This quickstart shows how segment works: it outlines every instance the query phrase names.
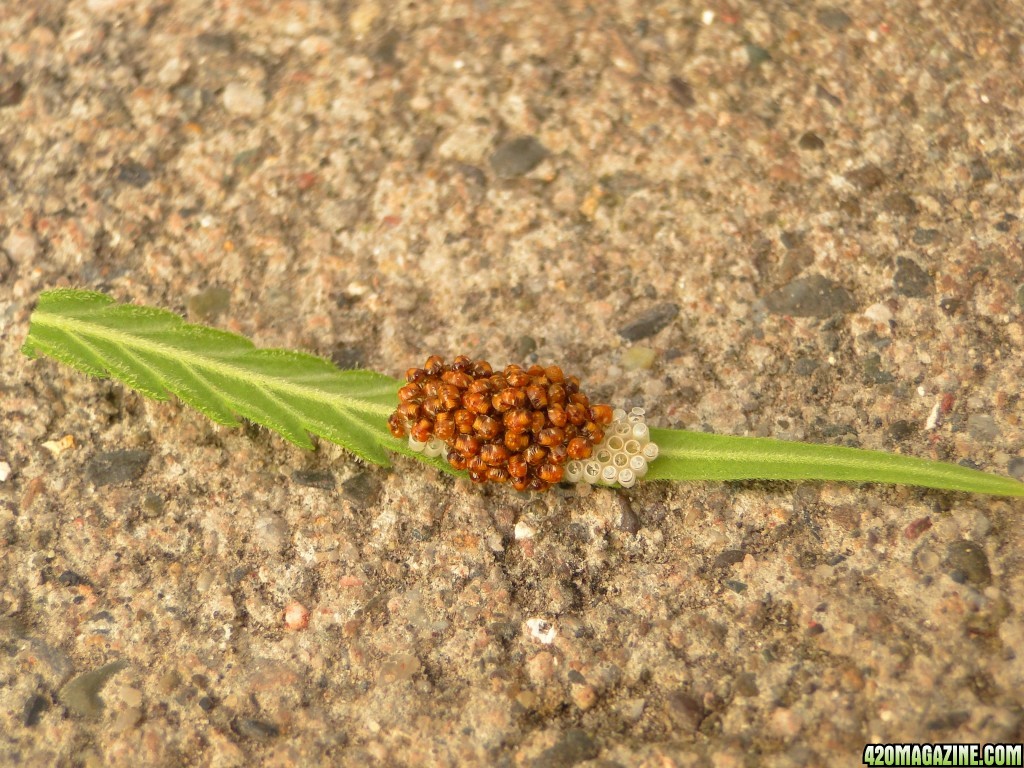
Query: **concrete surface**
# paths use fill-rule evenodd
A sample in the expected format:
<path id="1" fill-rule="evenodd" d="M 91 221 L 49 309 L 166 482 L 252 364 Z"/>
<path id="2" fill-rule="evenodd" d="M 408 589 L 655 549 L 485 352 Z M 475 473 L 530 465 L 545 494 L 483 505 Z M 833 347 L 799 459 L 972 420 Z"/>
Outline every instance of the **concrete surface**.
<path id="1" fill-rule="evenodd" d="M 38 0 L 0 4 L 0 764 L 39 766 L 317 765 L 716 766 L 859 764 L 865 741 L 1022 741 L 1024 553 L 1020 501 L 901 488 L 779 483 L 644 485 L 628 493 L 559 491 L 537 498 L 457 482 L 404 459 L 391 472 L 361 465 L 329 444 L 308 455 L 259 429 L 221 430 L 175 402 L 160 404 L 19 352 L 35 297 L 48 286 L 85 286 L 250 335 L 261 345 L 304 349 L 396 376 L 431 353 L 560 363 L 606 402 L 646 406 L 651 424 L 886 449 L 1024 477 L 1024 334 L 1022 17 L 1015 2 L 921 3 L 592 3 Z"/>

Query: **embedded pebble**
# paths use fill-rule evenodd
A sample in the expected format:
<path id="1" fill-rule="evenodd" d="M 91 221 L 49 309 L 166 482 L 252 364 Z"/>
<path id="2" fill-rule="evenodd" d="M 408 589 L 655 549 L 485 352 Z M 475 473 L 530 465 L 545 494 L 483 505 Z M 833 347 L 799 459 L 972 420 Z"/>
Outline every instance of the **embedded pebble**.
<path id="1" fill-rule="evenodd" d="M 99 697 L 100 692 L 112 676 L 128 666 L 128 662 L 124 660 L 118 660 L 105 665 L 99 668 L 79 675 L 63 686 L 58 693 L 59 700 L 74 713 L 84 717 L 94 718 L 100 716 L 104 708 L 104 701 Z"/>
<path id="2" fill-rule="evenodd" d="M 284 611 L 284 622 L 286 629 L 293 631 L 299 631 L 307 628 L 309 623 L 310 613 L 308 609 L 301 603 L 292 601 L 286 605 Z"/>
<path id="3" fill-rule="evenodd" d="M 582 729 L 573 728 L 567 730 L 555 744 L 542 752 L 531 762 L 531 768 L 563 768 L 596 758 L 601 750 L 598 743 L 592 736 Z"/>
<path id="4" fill-rule="evenodd" d="M 522 521 L 516 523 L 514 530 L 514 536 L 517 541 L 531 539 L 536 535 L 536 530 L 528 524 Z"/>
<path id="5" fill-rule="evenodd" d="M 833 31 L 840 32 L 844 32 L 852 23 L 851 17 L 841 9 L 834 6 L 827 6 L 817 10 L 815 16 L 819 24 Z"/>
<path id="6" fill-rule="evenodd" d="M 248 83 L 231 82 L 225 87 L 223 95 L 223 103 L 226 110 L 233 114 L 243 116 L 254 116 L 262 113 L 266 104 L 266 99 L 261 89 Z"/>
<path id="7" fill-rule="evenodd" d="M 893 278 L 893 286 L 896 294 L 910 297 L 926 297 L 934 291 L 934 280 L 916 261 L 903 257 L 896 257 L 896 271 Z"/>
<path id="8" fill-rule="evenodd" d="M 229 307 L 231 294 L 228 289 L 217 286 L 211 286 L 192 296 L 188 302 L 188 308 L 189 314 L 204 322 L 215 319 L 223 314 Z"/>
<path id="9" fill-rule="evenodd" d="M 262 720 L 251 718 L 241 718 L 232 723 L 232 729 L 240 736 L 246 739 L 257 741 L 269 740 L 280 736 L 280 728 L 275 724 Z"/>
<path id="10" fill-rule="evenodd" d="M 32 231 L 20 228 L 11 228 L 2 245 L 3 249 L 14 262 L 26 266 L 33 264 L 38 256 L 39 248 L 39 243 L 35 235 Z"/>
<path id="11" fill-rule="evenodd" d="M 24 706 L 22 712 L 22 724 L 26 727 L 30 728 L 37 725 L 43 713 L 49 709 L 50 705 L 48 697 L 36 693 L 29 697 Z"/>
<path id="12" fill-rule="evenodd" d="M 638 346 L 627 349 L 622 355 L 620 359 L 620 363 L 623 369 L 628 371 L 633 370 L 648 370 L 652 368 L 656 359 L 656 353 L 654 349 L 648 347 Z"/>
<path id="13" fill-rule="evenodd" d="M 695 697 L 685 690 L 677 689 L 667 695 L 665 701 L 665 713 L 672 725 L 682 733 L 692 733 L 698 729 L 706 714 L 703 706 Z"/>
<path id="14" fill-rule="evenodd" d="M 333 490 L 336 484 L 334 476 L 330 471 L 322 470 L 297 470 L 292 473 L 292 480 L 298 485 L 326 490 Z"/>
<path id="15" fill-rule="evenodd" d="M 981 441 L 990 442 L 995 440 L 999 437 L 1000 431 L 999 427 L 994 417 L 988 414 L 978 413 L 973 413 L 967 417 L 967 429 L 971 436 L 977 440 Z"/>
<path id="16" fill-rule="evenodd" d="M 85 474 L 87 481 L 98 487 L 124 483 L 137 480 L 142 477 L 151 458 L 150 451 L 138 449 L 136 450 L 116 450 L 97 454 L 88 461 L 85 468 Z"/>
<path id="17" fill-rule="evenodd" d="M 628 341 L 637 341 L 654 335 L 669 325 L 677 316 L 679 312 L 679 306 L 671 302 L 666 302 L 654 306 L 638 315 L 632 320 L 618 329 L 619 335 Z"/>
<path id="18" fill-rule="evenodd" d="M 278 515 L 269 514 L 260 518 L 256 524 L 257 540 L 266 551 L 279 553 L 289 545 L 290 535 L 288 523 Z"/>
<path id="19" fill-rule="evenodd" d="M 801 317 L 812 317 L 825 318 L 836 314 L 849 312 L 856 308 L 856 302 L 850 293 L 841 285 L 821 275 L 812 275 L 795 280 L 768 294 L 763 301 L 770 312 Z"/>
<path id="20" fill-rule="evenodd" d="M 1015 457 L 1008 462 L 1007 472 L 1013 477 L 1019 480 L 1024 480 L 1024 457 Z"/>
<path id="21" fill-rule="evenodd" d="M 975 542 L 967 540 L 959 540 L 950 543 L 947 548 L 946 555 L 943 565 L 947 572 L 953 580 L 959 583 L 967 583 L 977 588 L 988 586 L 993 579 L 985 550 Z"/>
<path id="22" fill-rule="evenodd" d="M 548 154 L 547 149 L 533 136 L 522 136 L 503 143 L 491 155 L 490 164 L 496 175 L 502 178 L 511 178 L 524 175 L 535 168 Z"/>
<path id="23" fill-rule="evenodd" d="M 341 496 L 355 506 L 362 506 L 371 504 L 381 489 L 380 483 L 370 472 L 359 472 L 343 482 L 340 489 Z"/>
<path id="24" fill-rule="evenodd" d="M 532 639 L 545 645 L 550 644 L 554 641 L 557 635 L 557 631 L 554 625 L 550 622 L 546 620 L 538 618 L 529 618 L 525 623 L 530 636 Z"/>
<path id="25" fill-rule="evenodd" d="M 151 171 L 141 164 L 133 161 L 128 161 L 120 165 L 117 170 L 117 180 L 139 189 L 143 188 L 151 181 L 152 177 Z"/>

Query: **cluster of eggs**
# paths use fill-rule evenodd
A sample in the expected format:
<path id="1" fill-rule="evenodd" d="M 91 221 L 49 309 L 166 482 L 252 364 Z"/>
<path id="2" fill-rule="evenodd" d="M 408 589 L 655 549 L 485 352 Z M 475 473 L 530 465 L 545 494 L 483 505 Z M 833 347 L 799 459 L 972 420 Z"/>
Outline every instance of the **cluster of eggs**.
<path id="1" fill-rule="evenodd" d="M 561 481 L 631 485 L 646 472 L 646 463 L 657 455 L 657 446 L 650 442 L 642 411 L 636 408 L 629 416 L 606 405 L 590 403 L 576 376 L 566 376 L 558 366 L 508 366 L 498 373 L 485 361 L 458 356 L 449 365 L 439 356 L 430 356 L 421 368 L 410 368 L 406 374 L 407 383 L 399 391 L 399 405 L 388 421 L 390 432 L 399 439 L 408 435 L 410 449 L 428 456 L 444 457 L 453 468 L 467 471 L 472 481 L 508 483 L 517 490 L 542 491 Z"/>
<path id="2" fill-rule="evenodd" d="M 645 422 L 645 409 L 635 407 L 628 413 L 621 409 L 613 410 L 613 419 L 606 429 L 604 439 L 596 445 L 590 458 L 583 460 L 572 460 L 566 464 L 564 479 L 569 482 L 586 482 L 592 484 L 610 485 L 617 484 L 625 488 L 630 488 L 647 473 L 648 466 L 659 454 L 658 445 L 651 441 L 648 427 Z"/>

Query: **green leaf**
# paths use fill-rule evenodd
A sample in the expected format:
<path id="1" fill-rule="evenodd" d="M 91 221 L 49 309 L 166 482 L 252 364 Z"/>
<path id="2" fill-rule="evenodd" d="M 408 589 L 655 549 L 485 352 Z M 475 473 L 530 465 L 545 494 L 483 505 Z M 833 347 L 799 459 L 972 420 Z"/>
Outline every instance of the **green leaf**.
<path id="1" fill-rule="evenodd" d="M 172 394 L 222 425 L 237 426 L 241 416 L 272 429 L 299 446 L 312 449 L 311 433 L 333 441 L 371 463 L 389 466 L 389 451 L 412 457 L 452 474 L 459 475 L 443 458 L 427 458 L 390 435 L 386 420 L 397 404 L 397 391 L 403 382 L 369 371 L 340 371 L 327 360 L 300 352 L 256 348 L 249 340 L 235 334 L 185 322 L 179 316 L 154 308 L 115 304 L 110 297 L 95 292 L 61 289 L 41 294 L 23 350 L 28 355 L 46 354 L 87 374 L 117 378 L 149 397 L 161 400 Z M 645 480 L 730 480 L 761 479 L 896 483 L 989 494 L 1024 497 L 1024 483 L 955 465 L 876 451 L 653 428 L 649 432 L 661 450 Z"/>
<path id="2" fill-rule="evenodd" d="M 1024 497 L 1024 484 L 1011 478 L 982 472 L 953 464 L 876 451 L 758 438 L 726 436 L 687 431 L 651 428 L 651 440 L 659 445 L 659 456 L 651 465 L 645 480 L 735 480 L 758 479 L 793 480 L 823 480 L 872 483 L 892 483 L 987 494 Z"/>
<path id="3" fill-rule="evenodd" d="M 30 356 L 45 354 L 90 375 L 114 377 L 152 399 L 164 400 L 171 393 L 220 424 L 237 427 L 241 416 L 275 431 L 302 448 L 313 448 L 310 433 L 329 439 L 375 465 L 389 466 L 389 451 L 408 452 L 403 442 L 392 438 L 385 422 L 396 404 L 400 381 L 369 371 L 341 371 L 327 360 L 300 352 L 256 348 L 248 339 L 225 331 L 185 323 L 180 316 L 158 309 L 116 303 L 107 295 L 86 291 L 63 289 L 43 293 L 34 312 L 23 351 Z"/>

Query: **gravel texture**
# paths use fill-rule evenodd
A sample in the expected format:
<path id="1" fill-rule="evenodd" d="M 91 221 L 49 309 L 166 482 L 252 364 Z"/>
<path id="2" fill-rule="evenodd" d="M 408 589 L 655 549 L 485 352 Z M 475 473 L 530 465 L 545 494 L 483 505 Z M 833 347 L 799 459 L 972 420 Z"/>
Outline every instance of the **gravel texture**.
<path id="1" fill-rule="evenodd" d="M 0 6 L 0 764 L 110 766 L 249 765 L 730 766 L 858 764 L 865 741 L 1024 741 L 1024 538 L 1021 502 L 905 488 L 776 483 L 641 485 L 631 492 L 558 490 L 537 498 L 452 480 L 404 458 L 391 471 L 362 465 L 329 444 L 308 455 L 260 429 L 221 430 L 176 402 L 158 403 L 19 352 L 35 297 L 49 286 L 85 286 L 252 336 L 259 345 L 313 350 L 342 364 L 398 375 L 431 353 L 562 364 L 605 402 L 646 408 L 650 424 L 894 450 L 1022 476 L 1024 355 L 1023 24 L 1016 2 L 922 3 L 589 3 L 38 0 Z"/>

